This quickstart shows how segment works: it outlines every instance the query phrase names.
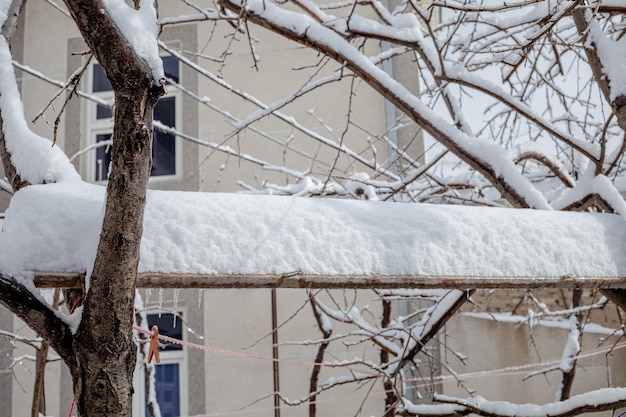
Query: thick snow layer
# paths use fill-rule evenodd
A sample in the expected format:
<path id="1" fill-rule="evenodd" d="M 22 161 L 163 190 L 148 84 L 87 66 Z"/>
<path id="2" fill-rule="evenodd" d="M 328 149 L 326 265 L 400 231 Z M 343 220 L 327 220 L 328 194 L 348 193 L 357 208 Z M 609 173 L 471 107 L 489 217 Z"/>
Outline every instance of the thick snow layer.
<path id="1" fill-rule="evenodd" d="M 130 7 L 122 0 L 104 0 L 105 5 L 124 37 L 129 43 L 137 55 L 145 59 L 152 71 L 153 80 L 158 83 L 165 79 L 164 72 L 157 42 L 158 33 L 157 14 L 153 0 L 141 0 L 139 4 L 139 9 L 136 10 Z"/>
<path id="2" fill-rule="evenodd" d="M 295 272 L 325 275 L 368 275 L 557 277 L 565 275 L 599 277 L 626 276 L 626 223 L 617 215 L 435 205 L 229 194 L 149 191 L 141 253 L 140 271 L 153 272 L 219 274 L 281 274 Z M 27 187 L 15 194 L 7 213 L 0 239 L 0 270 L 7 274 L 30 276 L 29 271 L 70 272 L 89 270 L 95 253 L 103 209 L 104 187 L 83 183 L 60 183 Z"/>
<path id="3" fill-rule="evenodd" d="M 624 77 L 626 66 L 626 59 L 623 54 L 615 53 L 615 51 L 623 50 L 626 45 L 626 40 L 623 38 L 619 40 L 613 40 L 606 37 L 598 21 L 593 20 L 590 24 L 589 41 L 593 43 L 597 49 L 598 55 L 602 65 L 603 70 L 608 78 L 610 86 L 610 97 L 612 101 L 618 97 L 626 95 L 626 77 Z"/>
<path id="4" fill-rule="evenodd" d="M 62 150 L 50 141 L 36 134 L 30 130 L 24 117 L 23 105 L 18 90 L 13 67 L 11 63 L 11 54 L 5 38 L 0 35 L 0 107 L 3 123 L 2 127 L 6 142 L 6 147 L 21 179 L 33 183 L 64 181 L 80 181 L 80 177 Z M 0 20 L 2 20 L 2 14 L 0 10 Z"/>

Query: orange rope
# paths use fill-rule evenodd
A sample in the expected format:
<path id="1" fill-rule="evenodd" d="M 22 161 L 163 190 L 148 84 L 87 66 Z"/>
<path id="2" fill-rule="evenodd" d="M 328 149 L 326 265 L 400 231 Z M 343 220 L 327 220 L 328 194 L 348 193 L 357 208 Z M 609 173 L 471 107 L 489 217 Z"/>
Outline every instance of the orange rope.
<path id="1" fill-rule="evenodd" d="M 309 361 L 305 361 L 286 359 L 281 359 L 262 356 L 245 354 L 221 349 L 217 348 L 188 342 L 159 334 L 158 338 L 164 341 L 196 349 L 210 352 L 222 355 L 234 357 L 278 362 L 306 365 L 332 367 L 332 368 L 339 367 L 350 370 L 354 372 L 374 376 L 383 376 L 382 373 L 370 371 L 351 368 L 340 364 L 318 363 Z M 153 333 L 134 325 L 133 329 L 149 336 Z"/>
<path id="2" fill-rule="evenodd" d="M 73 399 L 71 404 L 70 411 L 68 417 L 72 417 L 72 414 L 75 403 L 75 399 Z"/>
<path id="3" fill-rule="evenodd" d="M 74 311 L 78 305 L 83 299 L 84 298 L 82 294 L 75 302 L 71 308 L 69 313 L 71 314 L 69 315 L 73 314 Z"/>

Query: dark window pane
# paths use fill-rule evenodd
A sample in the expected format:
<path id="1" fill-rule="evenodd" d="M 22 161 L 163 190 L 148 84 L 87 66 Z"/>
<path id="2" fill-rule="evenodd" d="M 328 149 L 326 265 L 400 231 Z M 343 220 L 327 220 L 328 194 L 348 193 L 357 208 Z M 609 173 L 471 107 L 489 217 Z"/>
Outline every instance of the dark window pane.
<path id="1" fill-rule="evenodd" d="M 175 57 L 167 56 L 162 58 L 164 69 L 165 77 L 171 79 L 178 84 L 179 81 L 179 61 Z"/>
<path id="2" fill-rule="evenodd" d="M 155 385 L 156 397 L 161 413 L 162 417 L 176 417 L 180 416 L 180 386 L 179 364 L 161 364 L 155 366 Z M 150 415 L 146 406 L 146 416 Z"/>
<path id="3" fill-rule="evenodd" d="M 173 313 L 164 313 L 159 316 L 158 314 L 148 315 L 148 323 L 150 330 L 154 324 L 159 328 L 159 334 L 161 334 L 175 339 L 182 340 L 183 330 L 182 332 L 183 327 L 180 312 L 176 318 Z M 158 340 L 161 347 L 160 351 L 182 350 L 182 345 L 171 343 L 162 340 Z"/>
<path id="4" fill-rule="evenodd" d="M 110 145 L 105 146 L 101 146 L 96 149 L 96 158 L 95 177 L 96 181 L 103 181 L 108 179 L 108 172 L 111 159 Z M 107 141 L 111 139 L 111 134 L 97 134 L 96 137 L 96 143 Z"/>
<path id="5" fill-rule="evenodd" d="M 175 136 L 171 134 L 155 131 L 153 138 L 153 144 L 152 151 L 153 161 L 152 165 L 151 176 L 173 175 L 176 173 L 175 166 L 176 159 L 175 154 Z"/>
<path id="6" fill-rule="evenodd" d="M 151 176 L 172 175 L 176 173 L 175 137 L 173 134 L 161 132 L 155 129 L 153 134 L 152 155 L 152 169 Z M 166 97 L 158 101 L 154 111 L 154 119 L 159 121 L 163 124 L 172 128 L 176 127 L 175 114 L 175 97 Z"/>
<path id="7" fill-rule="evenodd" d="M 112 91 L 112 87 L 102 68 L 98 63 L 93 66 L 93 79 L 92 92 L 97 92 Z"/>
<path id="8" fill-rule="evenodd" d="M 170 127 L 176 127 L 175 112 L 175 97 L 166 97 L 160 99 L 157 103 L 154 110 L 154 119 L 159 121 L 163 124 Z"/>
<path id="9" fill-rule="evenodd" d="M 161 132 L 155 130 L 153 135 L 152 154 L 152 165 L 151 176 L 176 175 L 176 140 L 173 134 Z M 154 119 L 170 127 L 176 127 L 176 102 L 174 97 L 167 97 L 158 101 L 154 111 Z M 107 148 L 97 148 L 95 180 L 100 181 L 108 180 L 108 168 L 111 158 Z M 111 86 L 103 71 L 101 66 L 96 64 L 93 68 L 93 92 L 111 91 Z M 179 78 L 179 61 L 173 57 L 165 57 L 163 59 L 166 76 L 178 82 Z M 111 110 L 103 106 L 97 105 L 96 110 L 96 119 L 108 119 L 113 117 Z M 110 139 L 111 134 L 101 134 L 96 137 L 97 142 Z"/>
<path id="10" fill-rule="evenodd" d="M 96 119 L 100 120 L 103 119 L 107 119 L 112 118 L 112 112 L 110 108 L 104 106 L 98 105 L 97 104 L 96 113 Z"/>

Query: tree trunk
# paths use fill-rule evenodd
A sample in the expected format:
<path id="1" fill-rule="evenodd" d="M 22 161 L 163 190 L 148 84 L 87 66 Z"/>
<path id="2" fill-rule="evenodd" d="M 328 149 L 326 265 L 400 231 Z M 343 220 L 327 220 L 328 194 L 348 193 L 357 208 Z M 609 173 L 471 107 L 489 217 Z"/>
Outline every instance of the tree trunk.
<path id="1" fill-rule="evenodd" d="M 163 85 L 154 82 L 149 65 L 138 56 L 121 34 L 100 0 L 65 0 L 66 4 L 84 38 L 111 82 L 115 95 L 114 129 L 112 138 L 111 169 L 108 181 L 104 219 L 94 266 L 84 304 L 82 319 L 73 343 L 77 365 L 72 374 L 78 414 L 82 417 L 126 417 L 132 414 L 132 380 L 136 359 L 136 347 L 132 340 L 135 290 L 147 186 L 151 168 L 152 117 L 154 106 L 164 91 Z"/>
<path id="2" fill-rule="evenodd" d="M 115 126 L 113 135 L 112 166 L 107 188 L 107 200 L 101 238 L 81 321 L 75 340 L 78 366 L 73 377 L 79 415 L 85 417 L 97 416 L 102 417 L 129 416 L 132 410 L 132 380 L 136 359 L 136 347 L 132 340 L 135 289 L 147 185 L 151 164 L 151 127 L 152 110 L 158 96 L 154 97 L 147 86 L 132 97 L 116 94 Z"/>
<path id="3" fill-rule="evenodd" d="M 31 417 L 39 417 L 40 413 L 45 416 L 45 389 L 44 385 L 45 381 L 45 370 L 49 348 L 49 344 L 44 340 L 42 340 L 40 348 L 36 350 L 35 378 L 31 411 Z"/>

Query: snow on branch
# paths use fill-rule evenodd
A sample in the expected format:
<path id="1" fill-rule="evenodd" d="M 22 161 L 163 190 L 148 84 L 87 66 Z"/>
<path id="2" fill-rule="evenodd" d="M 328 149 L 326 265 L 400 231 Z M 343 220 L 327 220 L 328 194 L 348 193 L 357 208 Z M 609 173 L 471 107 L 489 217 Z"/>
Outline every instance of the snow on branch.
<path id="1" fill-rule="evenodd" d="M 402 409 L 406 415 L 424 417 L 457 417 L 461 415 L 465 415 L 470 414 L 471 411 L 462 406 L 454 404 L 414 404 L 406 398 L 402 398 Z"/>
<path id="2" fill-rule="evenodd" d="M 316 299 L 316 305 L 322 313 L 336 321 L 340 322 L 353 324 L 358 329 L 352 332 L 353 335 L 366 336 L 383 349 L 391 353 L 397 357 L 401 352 L 400 347 L 389 340 L 388 335 L 396 333 L 397 330 L 391 328 L 384 330 L 373 326 L 365 320 L 356 307 L 351 308 L 349 311 L 333 310 Z"/>
<path id="3" fill-rule="evenodd" d="M 624 59 L 622 54 L 614 53 L 612 48 L 619 48 L 624 45 L 624 39 L 611 39 L 602 29 L 594 14 L 587 8 L 580 7 L 574 11 L 573 16 L 577 29 L 584 42 L 585 52 L 596 82 L 617 118 L 617 122 L 622 129 L 626 129 L 626 83 L 623 71 Z"/>
<path id="4" fill-rule="evenodd" d="M 608 80 L 610 87 L 609 100 L 614 101 L 621 96 L 626 96 L 626 77 L 624 77 L 624 69 L 626 66 L 626 57 L 622 54 L 614 52 L 626 48 L 626 39 L 613 40 L 606 36 L 598 21 L 590 19 L 589 26 L 589 35 L 588 42 L 596 48 L 603 69 Z"/>
<path id="5" fill-rule="evenodd" d="M 491 401 L 479 396 L 466 399 L 455 398 L 438 394 L 434 395 L 436 401 L 465 408 L 465 410 L 457 410 L 462 414 L 472 413 L 487 417 L 513 417 L 517 416 L 534 417 L 565 417 L 574 416 L 588 412 L 597 412 L 617 409 L 626 405 L 626 388 L 604 388 L 574 396 L 567 400 L 543 405 L 529 404 L 519 404 L 503 401 Z"/>
<path id="6" fill-rule="evenodd" d="M 151 70 L 154 84 L 158 85 L 165 80 L 165 76 L 162 61 L 159 55 L 159 48 L 156 42 L 159 31 L 159 27 L 157 23 L 157 11 L 155 7 L 155 1 L 151 0 L 140 0 L 138 10 L 133 9 L 122 0 L 103 0 L 103 3 L 118 27 L 126 41 L 131 45 L 136 54 L 144 60 L 149 66 Z"/>
<path id="7" fill-rule="evenodd" d="M 587 207 L 598 207 L 603 209 L 608 212 L 612 212 L 617 213 L 623 216 L 626 215 L 626 203 L 620 192 L 615 186 L 606 176 L 602 175 L 594 176 L 592 169 L 588 169 L 578 181 L 574 187 L 566 191 L 557 199 L 551 202 L 552 206 L 558 210 L 574 210 L 581 211 Z"/>
<path id="8" fill-rule="evenodd" d="M 10 155 L 10 160 L 22 180 L 34 184 L 45 182 L 72 181 L 79 181 L 80 177 L 62 150 L 50 141 L 36 134 L 30 130 L 24 117 L 24 109 L 18 90 L 12 63 L 12 59 L 8 43 L 4 37 L 0 35 L 0 109 L 2 116 L 2 126 L 7 150 Z"/>
<path id="9" fill-rule="evenodd" d="M 75 365 L 75 360 L 72 343 L 72 335 L 75 329 L 76 320 L 65 316 L 47 303 L 29 280 L 6 276 L 0 273 L 0 291 L 3 295 L 0 302 L 18 317 L 22 319 L 36 332 L 50 344 L 70 368 Z M 75 318 L 79 316 L 78 311 Z"/>
<path id="10" fill-rule="evenodd" d="M 0 336 L 11 339 L 11 343 L 20 342 L 28 345 L 38 350 L 41 346 L 42 339 L 38 337 L 36 338 L 25 337 L 25 336 L 3 330 L 0 330 Z"/>
<path id="11" fill-rule="evenodd" d="M 450 290 L 445 293 L 437 300 L 435 304 L 426 311 L 419 323 L 411 332 L 412 343 L 423 344 L 435 334 L 442 326 L 445 322 L 470 296 L 471 292 L 456 290 Z M 415 349 L 411 345 L 409 349 Z"/>
<path id="12" fill-rule="evenodd" d="M 285 10 L 274 4 L 261 1 L 251 1 L 243 2 L 223 0 L 224 6 L 238 12 L 243 12 L 249 20 L 328 55 L 345 64 L 371 86 L 411 118 L 427 132 L 475 169 L 488 178 L 509 202 L 515 206 L 551 209 L 544 196 L 531 185 L 529 181 L 520 174 L 502 147 L 490 141 L 469 136 L 444 120 L 384 71 L 375 65 L 355 47 L 331 29 L 303 14 Z"/>

